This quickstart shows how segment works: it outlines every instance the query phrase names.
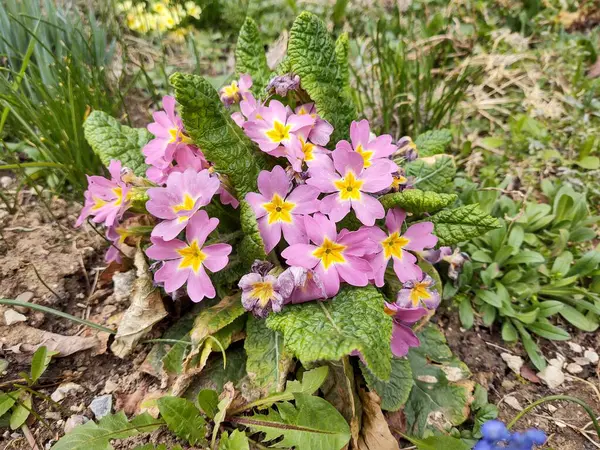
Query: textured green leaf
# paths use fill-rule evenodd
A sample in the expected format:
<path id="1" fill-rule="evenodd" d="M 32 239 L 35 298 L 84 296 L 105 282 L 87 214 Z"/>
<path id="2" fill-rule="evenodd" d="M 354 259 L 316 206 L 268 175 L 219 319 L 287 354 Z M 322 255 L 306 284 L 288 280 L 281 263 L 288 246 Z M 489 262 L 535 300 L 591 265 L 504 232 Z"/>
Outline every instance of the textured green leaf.
<path id="1" fill-rule="evenodd" d="M 236 319 L 245 313 L 239 294 L 223 298 L 220 302 L 212 306 L 201 311 L 196 317 L 191 332 L 191 337 L 192 345 L 197 346 L 208 336 L 213 334 L 231 323 Z"/>
<path id="2" fill-rule="evenodd" d="M 292 364 L 292 356 L 284 349 L 283 342 L 283 336 L 279 333 L 270 329 L 266 325 L 265 320 L 256 318 L 250 314 L 247 321 L 246 336 L 244 346 L 247 356 L 246 368 L 248 375 L 254 386 L 258 387 L 263 395 L 282 390 L 284 386 L 288 372 Z"/>
<path id="3" fill-rule="evenodd" d="M 291 305 L 283 309 L 281 313 L 269 315 L 266 326 L 283 334 L 285 347 L 295 354 L 303 364 L 321 360 L 337 360 L 355 351 L 359 351 L 373 374 L 383 380 L 389 380 L 391 369 L 391 351 L 390 346 L 392 323 L 391 319 L 384 311 L 384 298 L 372 285 L 364 288 L 344 287 L 335 298 L 326 302 L 315 302 L 298 305 Z"/>
<path id="4" fill-rule="evenodd" d="M 248 439 L 244 433 L 236 429 L 229 434 L 226 432 L 223 433 L 220 438 L 218 450 L 249 450 L 249 444 Z"/>
<path id="5" fill-rule="evenodd" d="M 264 97 L 264 90 L 269 80 L 270 70 L 268 66 L 264 47 L 261 42 L 260 32 L 256 23 L 252 18 L 247 16 L 243 25 L 240 30 L 235 51 L 236 65 L 236 75 L 249 74 L 252 78 L 253 82 L 252 91 L 260 97 Z"/>
<path id="6" fill-rule="evenodd" d="M 218 395 L 216 391 L 212 389 L 202 389 L 198 394 L 197 399 L 198 405 L 203 412 L 211 419 L 214 417 L 218 410 L 218 406 L 219 400 Z"/>
<path id="7" fill-rule="evenodd" d="M 348 137 L 350 122 L 356 118 L 356 109 L 347 91 L 342 88 L 344 72 L 339 65 L 337 56 L 342 57 L 342 48 L 336 52 L 336 46 L 325 25 L 317 16 L 308 12 L 303 12 L 298 17 L 291 28 L 288 46 L 288 58 L 292 71 L 300 76 L 302 88 L 306 91 L 315 103 L 319 115 L 331 123 L 335 127 L 331 139 L 332 143 Z"/>
<path id="8" fill-rule="evenodd" d="M 414 383 L 410 364 L 408 360 L 404 358 L 393 358 L 391 374 L 389 381 L 381 381 L 370 372 L 362 363 L 360 364 L 362 372 L 369 389 L 375 391 L 381 399 L 381 406 L 382 410 L 395 411 L 399 410 L 407 401 Z"/>
<path id="9" fill-rule="evenodd" d="M 430 324 L 417 334 L 421 342 L 420 347 L 410 349 L 408 356 L 414 380 L 414 385 L 404 409 L 407 421 L 407 432 L 413 435 L 422 436 L 426 429 L 442 429 L 449 425 L 456 426 L 464 422 L 469 416 L 469 406 L 474 385 L 472 381 L 468 380 L 470 372 L 467 366 L 453 355 L 447 344 L 444 336 L 436 326 Z"/>
<path id="10" fill-rule="evenodd" d="M 425 212 L 432 213 L 440 210 L 453 204 L 457 198 L 457 194 L 446 194 L 429 191 L 424 191 L 417 189 L 409 189 L 404 191 L 384 195 L 379 199 L 384 208 L 388 209 L 398 207 L 408 212 L 415 214 L 421 214 Z"/>
<path id="11" fill-rule="evenodd" d="M 183 398 L 168 396 L 159 398 L 157 402 L 161 416 L 165 421 L 169 429 L 177 436 L 188 441 L 192 445 L 205 442 L 206 423 L 204 418 L 200 414 L 195 405 L 189 401 Z"/>
<path id="12" fill-rule="evenodd" d="M 349 65 L 348 59 L 349 53 L 349 40 L 348 33 L 344 32 L 338 38 L 335 43 L 335 51 L 336 59 L 338 66 L 338 78 L 341 82 L 341 88 L 347 90 L 350 88 Z"/>
<path id="13" fill-rule="evenodd" d="M 500 225 L 497 219 L 483 212 L 477 204 L 470 204 L 454 209 L 440 211 L 426 220 L 434 222 L 434 233 L 438 238 L 438 246 L 444 246 L 451 245 L 469 240 L 482 235 L 493 229 L 498 228 Z"/>
<path id="14" fill-rule="evenodd" d="M 257 414 L 251 416 L 237 418 L 237 422 L 250 428 L 254 431 L 266 433 L 264 441 L 271 441 L 283 436 L 282 440 L 272 444 L 272 447 L 283 448 L 294 448 L 298 450 L 337 450 L 343 448 L 348 442 L 350 438 L 350 430 L 346 421 L 334 407 L 322 398 L 305 394 L 298 393 L 294 394 L 295 406 L 286 402 L 278 403 L 278 411 L 271 409 L 267 415 Z"/>
<path id="15" fill-rule="evenodd" d="M 239 246 L 238 253 L 245 265 L 249 266 L 256 260 L 265 260 L 266 256 L 264 244 L 258 228 L 256 216 L 250 205 L 244 200 L 240 202 L 240 214 L 241 226 L 244 236 Z"/>
<path id="16" fill-rule="evenodd" d="M 456 168 L 454 158 L 448 155 L 442 154 L 423 158 L 419 158 L 409 163 L 405 166 L 406 174 L 415 178 L 414 186 L 425 191 L 442 192 L 446 191 L 450 183 L 454 178 L 456 174 Z"/>
<path id="17" fill-rule="evenodd" d="M 164 424 L 163 420 L 158 420 L 153 418 L 147 413 L 134 417 L 129 423 L 123 412 L 116 413 L 118 414 L 106 416 L 97 423 L 93 421 L 89 421 L 82 425 L 78 426 L 59 440 L 50 450 L 114 450 L 109 440 L 118 438 L 122 438 L 135 435 L 140 433 L 153 431 Z"/>
<path id="18" fill-rule="evenodd" d="M 231 323 L 222 328 L 213 334 L 201 344 L 197 351 L 191 352 L 184 363 L 184 370 L 189 370 L 192 366 L 195 371 L 203 370 L 207 363 L 210 355 L 215 351 L 222 352 L 228 348 L 231 344 L 243 338 L 243 331 L 246 320 L 246 316 L 240 316 Z"/>
<path id="19" fill-rule="evenodd" d="M 432 130 L 421 134 L 416 138 L 415 143 L 420 157 L 426 157 L 444 153 L 452 140 L 452 135 L 449 129 L 441 129 L 439 130 Z"/>
<path id="20" fill-rule="evenodd" d="M 86 120 L 83 126 L 85 138 L 105 166 L 108 166 L 112 159 L 121 161 L 122 165 L 131 169 L 137 176 L 145 176 L 147 166 L 144 161 L 144 156 L 141 149 L 152 139 L 152 135 L 144 128 L 133 128 L 122 125 L 113 117 L 102 111 L 93 111 Z"/>
<path id="21" fill-rule="evenodd" d="M 41 376 L 45 371 L 50 363 L 52 356 L 58 354 L 58 352 L 48 351 L 45 346 L 41 346 L 41 347 L 37 349 L 32 358 L 31 366 L 30 371 L 31 383 L 35 383 Z"/>
<path id="22" fill-rule="evenodd" d="M 174 88 L 176 98 L 181 107 L 180 112 L 187 132 L 193 140 L 202 150 L 207 159 L 214 164 L 215 169 L 228 177 L 237 194 L 238 199 L 243 199 L 247 192 L 257 191 L 257 179 L 260 171 L 272 167 L 268 156 L 256 147 L 230 117 L 230 113 L 223 106 L 216 91 L 209 82 L 200 76 L 180 73 L 176 73 L 171 76 L 170 81 Z"/>

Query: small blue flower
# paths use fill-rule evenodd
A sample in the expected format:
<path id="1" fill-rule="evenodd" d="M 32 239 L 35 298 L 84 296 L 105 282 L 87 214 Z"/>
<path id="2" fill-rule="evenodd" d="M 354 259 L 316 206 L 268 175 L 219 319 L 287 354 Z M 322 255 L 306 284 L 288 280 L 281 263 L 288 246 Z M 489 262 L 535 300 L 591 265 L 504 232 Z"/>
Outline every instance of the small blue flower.
<path id="1" fill-rule="evenodd" d="M 532 450 L 534 445 L 542 445 L 546 440 L 546 436 L 544 432 L 536 429 L 530 429 L 524 432 L 518 432 L 510 433 L 503 422 L 495 420 L 490 420 L 483 424 L 481 430 L 483 437 L 475 446 L 473 450 Z"/>

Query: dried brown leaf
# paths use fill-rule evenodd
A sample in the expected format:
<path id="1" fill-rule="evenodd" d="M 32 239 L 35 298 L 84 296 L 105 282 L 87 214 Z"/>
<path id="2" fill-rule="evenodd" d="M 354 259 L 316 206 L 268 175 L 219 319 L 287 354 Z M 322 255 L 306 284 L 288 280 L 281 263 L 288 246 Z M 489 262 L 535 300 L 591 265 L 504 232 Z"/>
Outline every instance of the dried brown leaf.
<path id="1" fill-rule="evenodd" d="M 362 403 L 363 409 L 362 426 L 358 442 L 358 450 L 400 450 L 399 444 L 390 431 L 387 421 L 382 412 L 380 405 L 380 400 L 376 393 L 372 392 L 367 392 L 361 389 L 359 393 Z"/>

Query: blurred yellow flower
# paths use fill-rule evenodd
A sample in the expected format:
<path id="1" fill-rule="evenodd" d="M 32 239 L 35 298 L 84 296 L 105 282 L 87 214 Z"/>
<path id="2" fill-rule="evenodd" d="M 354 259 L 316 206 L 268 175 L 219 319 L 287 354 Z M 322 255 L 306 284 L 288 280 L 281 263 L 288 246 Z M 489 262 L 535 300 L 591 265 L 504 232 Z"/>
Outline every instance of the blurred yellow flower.
<path id="1" fill-rule="evenodd" d="M 183 5 L 174 3 L 169 0 L 152 0 L 146 4 L 142 3 L 134 4 L 132 0 L 126 0 L 117 4 L 117 11 L 124 14 L 126 26 L 130 29 L 143 34 L 154 33 L 162 34 L 169 31 L 178 31 L 172 34 L 173 39 L 179 42 L 183 41 L 189 30 L 185 28 L 179 29 L 180 24 L 188 17 L 199 18 L 201 13 L 201 8 L 192 1 L 188 1 Z"/>

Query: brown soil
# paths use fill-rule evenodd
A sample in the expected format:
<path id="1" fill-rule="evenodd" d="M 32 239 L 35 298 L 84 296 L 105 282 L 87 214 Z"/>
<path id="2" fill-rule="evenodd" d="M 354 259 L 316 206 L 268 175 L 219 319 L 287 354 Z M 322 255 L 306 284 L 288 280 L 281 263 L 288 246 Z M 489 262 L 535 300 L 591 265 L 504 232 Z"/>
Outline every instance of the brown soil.
<path id="1" fill-rule="evenodd" d="M 21 193 L 19 212 L 10 214 L 0 207 L 0 298 L 14 298 L 25 292 L 32 292 L 31 302 L 51 307 L 110 327 L 118 323 L 119 315 L 128 305 L 128 300 L 117 300 L 113 294 L 112 277 L 115 267 L 106 268 L 103 258 L 106 243 L 87 224 L 80 229 L 72 228 L 80 207 L 58 199 L 47 200 L 53 215 L 31 191 Z M 32 433 L 41 450 L 64 434 L 64 422 L 75 413 L 94 418 L 89 406 L 93 399 L 109 390 L 113 397 L 114 410 L 124 410 L 129 416 L 139 411 L 139 403 L 146 393 L 161 389 L 159 381 L 141 372 L 139 366 L 150 349 L 150 345 L 138 345 L 136 351 L 124 360 L 117 358 L 104 347 L 82 351 L 53 361 L 37 389 L 49 396 L 60 383 L 71 381 L 83 387 L 79 392 L 68 394 L 62 402 L 62 410 L 53 409 L 46 401 L 34 400 L 34 408 L 49 423 L 49 430 L 30 417 L 29 422 Z M 491 402 L 499 404 L 501 419 L 508 421 L 518 413 L 504 401 L 509 394 L 524 406 L 545 395 L 566 394 L 581 398 L 600 411 L 600 394 L 596 391 L 598 384 L 596 367 L 586 365 L 578 377 L 585 381 L 569 379 L 556 390 L 550 390 L 542 383 L 528 381 L 510 370 L 500 356 L 503 347 L 527 360 L 525 353 L 519 345 L 509 347 L 499 339 L 499 331 L 476 326 L 470 331 L 460 330 L 456 312 L 445 311 L 436 320 L 444 329 L 451 348 L 470 368 L 476 381 L 489 390 Z M 552 408 L 542 406 L 519 423 L 516 428 L 540 427 L 550 435 L 549 448 L 567 450 L 596 449 L 578 430 L 590 422 L 581 408 L 568 402 L 555 403 Z M 6 373 L 0 375 L 0 387 L 19 377 L 19 372 L 28 371 L 32 353 L 24 351 L 26 342 L 6 342 L 12 335 L 4 324 L 5 307 L 0 307 L 0 359 L 6 359 L 9 365 Z M 27 319 L 26 325 L 66 336 L 93 334 L 85 327 L 48 314 L 22 309 Z M 114 444 L 116 449 L 130 449 L 145 442 L 164 443 L 169 447 L 177 443 L 167 432 L 159 431 L 149 436 L 133 438 Z M 16 431 L 0 429 L 0 449 L 32 449 L 20 430 Z M 560 353 L 570 362 L 576 355 L 567 344 L 541 341 L 542 349 L 548 358 Z M 571 331 L 575 342 L 586 348 L 599 348 L 600 336 Z M 159 337 L 165 326 L 161 326 L 148 338 Z"/>

